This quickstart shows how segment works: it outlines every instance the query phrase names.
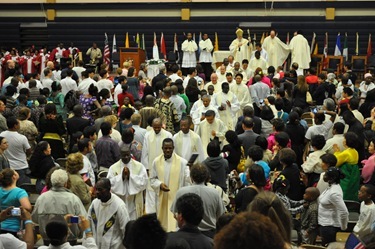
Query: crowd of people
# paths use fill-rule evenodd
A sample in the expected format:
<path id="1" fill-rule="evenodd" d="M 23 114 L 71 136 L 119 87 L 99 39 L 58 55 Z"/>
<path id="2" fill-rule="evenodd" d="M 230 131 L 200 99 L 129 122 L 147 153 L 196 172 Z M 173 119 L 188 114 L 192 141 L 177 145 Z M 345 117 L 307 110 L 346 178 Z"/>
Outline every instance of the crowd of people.
<path id="1" fill-rule="evenodd" d="M 152 78 L 147 78 L 147 64 L 143 62 L 138 72 L 129 59 L 122 67 L 111 73 L 107 64 L 85 68 L 84 62 L 75 55 L 80 51 L 73 45 L 66 50 L 61 43 L 50 55 L 44 48 L 38 56 L 33 47 L 26 51 L 26 57 L 35 57 L 31 64 L 20 60 L 15 49 L 4 53 L 0 102 L 0 177 L 1 223 L 0 248 L 34 248 L 33 225 L 37 223 L 44 245 L 39 248 L 208 248 L 252 248 L 257 245 L 262 248 L 295 248 L 295 243 L 328 245 L 336 241 L 336 232 L 348 230 L 349 211 L 345 202 L 361 202 L 359 216 L 351 235 L 367 248 L 373 241 L 371 236 L 375 229 L 375 86 L 371 73 L 364 74 L 363 80 L 351 71 L 351 63 L 346 63 L 342 72 L 318 72 L 309 66 L 310 52 L 300 31 L 296 33 L 289 46 L 280 41 L 273 30 L 267 38 L 252 51 L 252 43 L 242 37 L 243 31 L 239 29 L 230 47 L 231 54 L 218 69 L 212 68 L 212 44 L 206 34 L 197 46 L 189 33 L 182 46 L 184 54 L 182 65 L 174 64 L 168 70 L 161 64 L 159 74 Z M 94 43 L 87 52 L 91 64 L 97 64 L 103 55 Z M 24 188 L 32 183 L 40 196 L 32 204 Z M 292 54 L 291 68 L 285 72 L 281 66 L 291 50 Z M 198 64 L 194 53 L 199 46 L 201 51 Z M 79 242 L 83 245 L 70 247 Z"/>

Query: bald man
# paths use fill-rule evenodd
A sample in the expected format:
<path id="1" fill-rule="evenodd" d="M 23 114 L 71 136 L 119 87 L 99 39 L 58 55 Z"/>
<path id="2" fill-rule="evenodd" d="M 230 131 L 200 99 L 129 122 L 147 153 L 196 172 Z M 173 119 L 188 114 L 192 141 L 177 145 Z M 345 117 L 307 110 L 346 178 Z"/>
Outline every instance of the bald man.
<path id="1" fill-rule="evenodd" d="M 210 79 L 212 80 L 206 84 L 205 83 L 204 89 L 207 90 L 210 85 L 214 86 L 214 93 L 217 93 L 221 91 L 221 82 L 218 81 L 218 75 L 216 73 L 212 73 Z M 224 65 L 223 67 L 225 68 Z"/>

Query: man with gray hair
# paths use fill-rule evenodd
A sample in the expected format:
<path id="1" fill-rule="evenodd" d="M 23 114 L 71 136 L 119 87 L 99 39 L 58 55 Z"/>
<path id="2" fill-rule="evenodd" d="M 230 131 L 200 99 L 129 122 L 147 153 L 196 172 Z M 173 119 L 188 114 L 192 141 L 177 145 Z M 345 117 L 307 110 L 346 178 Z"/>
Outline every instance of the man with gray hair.
<path id="1" fill-rule="evenodd" d="M 86 216 L 87 214 L 85 209 L 80 199 L 74 194 L 67 189 L 68 175 L 66 171 L 62 169 L 57 169 L 52 173 L 51 178 L 52 188 L 41 196 L 39 196 L 34 207 L 32 215 L 32 219 L 34 223 L 39 224 L 40 232 L 44 241 L 45 246 L 49 244 L 49 243 L 45 228 L 50 219 L 56 216 L 60 216 L 63 218 L 66 214 L 71 214 L 75 216 Z M 71 232 L 72 232 L 69 236 L 68 241 L 73 241 L 78 239 L 79 233 L 79 229 L 78 224 L 73 224 L 70 228 Z"/>
<path id="2" fill-rule="evenodd" d="M 112 111 L 111 107 L 106 105 L 101 108 L 100 113 L 101 117 L 95 120 L 95 125 L 97 133 L 99 133 L 100 127 L 103 122 L 105 117 L 113 114 Z"/>

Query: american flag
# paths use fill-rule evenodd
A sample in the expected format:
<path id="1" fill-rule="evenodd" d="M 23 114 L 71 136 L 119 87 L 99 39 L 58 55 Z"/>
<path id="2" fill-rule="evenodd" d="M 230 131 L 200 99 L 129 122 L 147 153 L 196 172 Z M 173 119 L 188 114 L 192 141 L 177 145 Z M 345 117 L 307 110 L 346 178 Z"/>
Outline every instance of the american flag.
<path id="1" fill-rule="evenodd" d="M 104 44 L 105 42 L 104 51 L 103 62 L 107 64 L 111 63 L 110 62 L 110 52 L 108 42 L 108 37 L 106 33 L 105 34 L 105 39 Z"/>

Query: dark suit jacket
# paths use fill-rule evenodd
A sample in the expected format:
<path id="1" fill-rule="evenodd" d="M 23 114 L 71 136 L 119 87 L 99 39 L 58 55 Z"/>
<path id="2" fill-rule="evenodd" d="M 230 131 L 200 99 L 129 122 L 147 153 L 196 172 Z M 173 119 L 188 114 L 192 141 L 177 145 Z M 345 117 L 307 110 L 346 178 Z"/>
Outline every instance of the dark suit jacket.
<path id="1" fill-rule="evenodd" d="M 244 133 L 240 134 L 238 137 L 241 142 L 243 147 L 246 155 L 248 151 L 251 146 L 255 144 L 256 138 L 260 135 L 251 130 L 246 130 L 248 131 L 244 131 Z"/>
<path id="2" fill-rule="evenodd" d="M 253 130 L 255 133 L 260 134 L 261 132 L 262 124 L 260 118 L 256 116 L 251 117 L 253 118 L 254 125 Z M 244 116 L 240 116 L 238 119 L 235 129 L 235 131 L 237 134 L 238 135 L 243 133 L 245 131 L 242 128 L 242 122 L 244 118 Z"/>
<path id="3" fill-rule="evenodd" d="M 70 144 L 69 148 L 70 150 L 74 142 L 72 138 L 72 135 L 78 131 L 79 131 L 83 132 L 84 128 L 88 126 L 90 126 L 90 120 L 80 117 L 73 116 L 73 117 L 66 120 L 66 125 L 68 134 L 70 137 Z"/>
<path id="4" fill-rule="evenodd" d="M 189 244 L 190 248 L 199 249 L 212 249 L 213 247 L 213 240 L 210 238 L 204 235 L 199 231 L 197 227 L 183 226 L 179 231 L 175 232 L 168 233 L 167 241 L 165 249 L 166 248 L 177 248 L 174 246 L 181 245 L 179 246 L 184 245 L 185 241 Z"/>

